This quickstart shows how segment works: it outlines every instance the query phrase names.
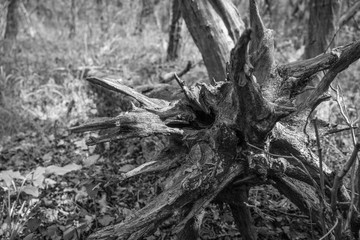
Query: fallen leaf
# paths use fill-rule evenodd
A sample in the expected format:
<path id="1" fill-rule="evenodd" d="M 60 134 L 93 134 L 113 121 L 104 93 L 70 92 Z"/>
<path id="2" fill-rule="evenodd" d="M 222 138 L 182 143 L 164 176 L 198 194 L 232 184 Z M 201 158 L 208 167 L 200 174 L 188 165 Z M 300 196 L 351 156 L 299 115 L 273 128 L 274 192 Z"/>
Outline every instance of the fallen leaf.
<path id="1" fill-rule="evenodd" d="M 0 172 L 0 180 L 2 180 L 4 181 L 6 186 L 9 187 L 11 186 L 13 179 L 24 179 L 24 178 L 20 173 L 19 171 L 14 172 L 13 170 L 5 170 Z"/>
<path id="2" fill-rule="evenodd" d="M 31 233 L 27 235 L 24 239 L 25 240 L 30 240 L 35 239 L 35 234 L 33 233 Z"/>
<path id="3" fill-rule="evenodd" d="M 108 215 L 105 215 L 103 216 L 98 219 L 99 223 L 103 226 L 108 226 L 115 218 Z"/>
<path id="4" fill-rule="evenodd" d="M 52 159 L 52 153 L 50 152 L 45 154 L 42 156 L 42 159 L 46 162 L 53 160 Z"/>
<path id="5" fill-rule="evenodd" d="M 49 178 L 45 178 L 44 181 L 44 185 L 47 186 L 53 187 L 57 182 Z"/>
<path id="6" fill-rule="evenodd" d="M 25 186 L 21 188 L 21 192 L 23 192 L 29 195 L 33 195 L 32 196 L 37 198 L 38 196 L 39 198 L 39 191 L 38 187 L 33 186 L 29 185 L 27 186 Z"/>
<path id="7" fill-rule="evenodd" d="M 82 150 L 87 150 L 88 148 L 88 146 L 86 144 L 85 139 L 80 139 L 82 140 L 76 141 L 74 143 L 75 145 Z"/>
<path id="8" fill-rule="evenodd" d="M 41 223 L 41 220 L 40 219 L 35 217 L 35 218 L 30 219 L 27 223 L 27 227 L 28 227 L 30 231 L 35 232 L 33 231 L 37 230 Z"/>
<path id="9" fill-rule="evenodd" d="M 99 185 L 92 183 L 88 183 L 90 184 L 86 184 L 85 186 L 87 194 L 92 198 L 95 198 L 97 195 L 99 191 L 99 188 L 97 186 Z"/>
<path id="10" fill-rule="evenodd" d="M 46 171 L 46 168 L 44 167 L 37 167 L 33 173 L 31 179 L 33 183 L 33 185 L 39 187 L 43 187 L 43 184 L 45 177 L 44 175 Z"/>
<path id="11" fill-rule="evenodd" d="M 123 166 L 119 168 L 119 172 L 123 172 L 126 173 L 126 172 L 130 171 L 136 167 L 135 165 L 127 164 L 125 165 L 123 165 Z"/>
<path id="12" fill-rule="evenodd" d="M 61 167 L 54 165 L 53 165 L 46 167 L 45 174 L 66 175 L 65 174 L 72 171 L 80 170 L 82 167 L 82 166 L 73 163 L 66 165 L 62 167 Z"/>
<path id="13" fill-rule="evenodd" d="M 63 233 L 63 238 L 64 240 L 68 240 L 73 239 L 76 229 L 74 226 L 70 226 L 70 227 L 66 229 Z M 76 237 L 75 239 L 77 239 Z"/>
<path id="14" fill-rule="evenodd" d="M 45 230 L 47 231 L 42 232 L 42 234 L 44 237 L 48 237 L 45 239 L 60 240 L 61 238 L 61 237 L 58 226 L 55 224 L 50 226 Z"/>
<path id="15" fill-rule="evenodd" d="M 99 204 L 100 209 L 100 213 L 105 213 L 107 211 L 108 205 L 106 199 L 106 193 L 104 193 L 100 196 L 102 197 L 96 202 Z"/>
<path id="16" fill-rule="evenodd" d="M 95 154 L 95 155 L 90 156 L 87 158 L 83 160 L 84 166 L 87 167 L 88 167 L 94 164 L 100 159 L 100 155 L 99 154 Z"/>

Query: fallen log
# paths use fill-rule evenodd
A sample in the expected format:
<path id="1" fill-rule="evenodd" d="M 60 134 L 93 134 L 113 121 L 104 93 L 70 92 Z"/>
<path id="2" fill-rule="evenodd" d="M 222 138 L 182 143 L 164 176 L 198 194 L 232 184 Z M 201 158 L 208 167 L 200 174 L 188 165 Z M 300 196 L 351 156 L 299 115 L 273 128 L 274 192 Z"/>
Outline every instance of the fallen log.
<path id="1" fill-rule="evenodd" d="M 110 128 L 113 132 L 98 139 L 90 139 L 89 144 L 96 144 L 100 142 L 159 134 L 166 135 L 171 139 L 170 144 L 152 161 L 144 164 L 122 176 L 124 178 L 174 169 L 174 173 L 167 179 L 164 191 L 143 208 L 122 222 L 102 229 L 91 235 L 89 239 L 140 239 L 154 232 L 160 224 L 170 217 L 177 218 L 178 225 L 173 230 L 181 239 L 186 231 L 192 232 L 199 228 L 197 224 L 205 206 L 215 199 L 229 204 L 239 230 L 246 239 L 256 239 L 256 233 L 252 224 L 251 215 L 246 204 L 248 191 L 252 186 L 270 183 L 320 226 L 329 229 L 343 219 L 349 208 L 339 208 L 332 212 L 329 200 L 335 196 L 342 202 L 350 202 L 350 198 L 345 188 L 336 181 L 338 191 L 332 192 L 335 174 L 325 164 L 320 168 L 320 159 L 309 147 L 310 136 L 315 136 L 314 128 L 309 127 L 308 121 L 311 113 L 320 102 L 328 99 L 324 95 L 335 76 L 360 57 L 360 41 L 334 49 L 330 54 L 324 54 L 308 60 L 277 66 L 273 54 L 273 32 L 265 28 L 259 15 L 255 1 L 250 1 L 251 29 L 244 30 L 231 53 L 226 76 L 223 81 L 217 81 L 214 85 L 198 84 L 189 88 L 178 77 L 177 80 L 184 94 L 182 99 L 174 101 L 167 101 L 146 97 L 106 76 L 89 76 L 88 81 L 132 97 L 139 102 L 139 106 L 112 118 L 103 118 L 72 128 L 73 132 L 91 131 Z M 299 107 L 294 104 L 295 98 L 306 86 L 310 78 L 318 72 L 328 70 L 314 92 Z M 324 193 L 320 192 L 321 179 L 321 172 L 324 179 Z M 318 131 L 325 134 L 329 131 L 329 125 Z"/>

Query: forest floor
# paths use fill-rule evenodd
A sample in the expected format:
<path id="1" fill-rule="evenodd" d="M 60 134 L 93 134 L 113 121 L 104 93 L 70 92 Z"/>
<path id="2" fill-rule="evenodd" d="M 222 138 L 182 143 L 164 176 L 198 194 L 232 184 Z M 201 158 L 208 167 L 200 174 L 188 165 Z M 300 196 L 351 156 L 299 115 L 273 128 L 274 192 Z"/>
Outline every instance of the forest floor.
<path id="1" fill-rule="evenodd" d="M 47 132 L 42 134 L 35 131 L 29 131 L 17 134 L 2 146 L 0 161 L 1 166 L 0 177 L 3 181 L 1 189 L 0 200 L 2 210 L 0 236 L 9 237 L 10 230 L 19 233 L 18 239 L 84 239 L 93 232 L 108 225 L 120 222 L 125 218 L 144 206 L 155 196 L 161 192 L 166 175 L 148 175 L 121 182 L 121 174 L 151 159 L 167 140 L 157 137 L 152 137 L 115 142 L 96 147 L 88 147 L 85 143 L 86 136 L 82 134 L 70 134 L 65 129 L 50 127 Z M 304 215 L 288 200 L 282 197 L 276 190 L 265 185 L 251 189 L 249 204 L 260 239 L 315 239 L 319 237 L 319 233 L 308 217 Z M 202 227 L 200 233 L 201 239 L 241 239 L 229 210 L 227 206 L 214 203 L 205 208 Z M 170 219 L 159 227 L 158 231 L 145 239 L 176 239 L 170 233 L 176 221 Z"/>
<path id="2" fill-rule="evenodd" d="M 180 59 L 170 63 L 165 61 L 167 35 L 151 24 L 141 35 L 130 34 L 129 26 L 110 29 L 108 33 L 98 34 L 91 25 L 93 33 L 69 40 L 66 36 L 58 36 L 55 30 L 39 21 L 35 27 L 35 37 L 28 33 L 19 34 L 17 44 L 9 55 L 0 59 L 0 137 L 0 239 L 87 239 L 88 235 L 103 227 L 120 222 L 144 206 L 156 195 L 162 191 L 166 175 L 152 174 L 124 181 L 120 180 L 122 174 L 151 159 L 166 145 L 167 139 L 157 136 L 119 141 L 93 146 L 87 146 L 85 140 L 99 133 L 71 134 L 68 129 L 93 117 L 114 116 L 130 106 L 128 98 L 89 86 L 84 79 L 88 71 L 99 71 L 117 75 L 130 87 L 156 86 L 162 74 L 181 70 L 189 60 L 197 64 L 183 79 L 189 85 L 198 82 L 208 82 L 206 72 L 198 52 L 189 34 L 185 34 Z M 290 202 L 269 186 L 263 185 L 251 189 L 249 204 L 260 239 L 318 239 L 320 235 L 314 224 Z M 202 239 L 241 239 L 227 205 L 212 203 L 205 210 L 200 234 Z M 335 169 L 347 159 L 352 149 L 351 136 L 345 132 L 323 139 L 326 163 Z M 358 64 L 349 68 L 348 72 L 339 76 L 344 80 L 342 85 L 344 98 L 350 114 L 356 111 L 355 103 L 360 101 L 359 86 L 355 84 L 360 68 Z M 294 48 L 296 37 L 277 45 L 277 60 L 282 61 L 295 60 L 301 56 L 301 47 Z M 173 239 L 171 231 L 176 219 L 170 219 L 160 226 L 158 230 L 146 239 Z M 344 123 L 334 102 L 332 108 L 332 123 Z M 172 94 L 181 93 L 180 88 Z M 175 88 L 177 83 L 169 83 Z M 129 15 L 123 14 L 123 19 Z"/>

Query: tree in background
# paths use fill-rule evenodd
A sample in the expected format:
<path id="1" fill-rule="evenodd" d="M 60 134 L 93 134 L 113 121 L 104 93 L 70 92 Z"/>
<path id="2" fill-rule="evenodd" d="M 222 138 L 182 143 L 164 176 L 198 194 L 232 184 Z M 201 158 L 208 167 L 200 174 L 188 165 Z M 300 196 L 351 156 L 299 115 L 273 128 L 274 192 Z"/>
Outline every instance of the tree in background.
<path id="1" fill-rule="evenodd" d="M 104 17 L 103 12 L 104 5 L 106 6 L 103 0 L 96 0 L 96 5 L 97 21 L 99 22 L 101 31 L 104 32 L 106 32 L 108 27 Z"/>
<path id="2" fill-rule="evenodd" d="M 183 22 L 183 20 L 181 17 L 181 5 L 180 0 L 173 0 L 172 3 L 171 20 L 169 34 L 169 41 L 167 51 L 167 60 L 171 61 L 176 59 L 179 57 L 179 53 L 181 48 L 181 38 L 182 38 L 181 34 Z"/>
<path id="3" fill-rule="evenodd" d="M 6 20 L 6 25 L 4 37 L 5 41 L 4 48 L 5 48 L 5 52 L 8 52 L 12 47 L 16 40 L 16 39 L 18 32 L 19 25 L 18 21 L 19 17 L 18 10 L 19 0 L 10 0 L 9 2 Z"/>
<path id="4" fill-rule="evenodd" d="M 156 0 L 140 0 L 140 6 L 141 10 L 139 12 L 136 17 L 136 24 L 134 34 L 137 35 L 141 34 L 143 32 L 144 24 L 144 19 L 150 15 L 153 14 L 154 10 L 154 5 L 157 4 Z"/>
<path id="5" fill-rule="evenodd" d="M 304 59 L 308 59 L 316 56 L 335 46 L 335 32 L 337 28 L 338 18 L 340 6 L 338 0 L 309 0 L 309 10 L 310 12 L 308 24 L 308 30 L 307 35 L 304 55 Z"/>
<path id="6" fill-rule="evenodd" d="M 309 0 L 309 9 L 310 13 L 308 23 L 308 27 L 305 44 L 304 59 L 309 59 L 314 57 L 325 52 L 335 46 L 335 35 L 337 28 L 339 13 L 340 5 L 338 0 Z M 299 96 L 298 101 L 300 105 L 309 95 L 312 90 L 311 88 L 317 85 L 320 81 L 324 74 L 320 72 L 320 73 L 314 76 L 310 80 L 309 89 L 305 92 Z M 314 114 L 323 119 L 329 120 L 330 114 L 330 107 L 328 102 L 322 104 L 322 106 L 319 110 L 315 110 Z"/>
<path id="7" fill-rule="evenodd" d="M 71 0 L 70 11 L 70 16 L 69 31 L 69 38 L 71 39 L 75 37 L 76 31 L 76 9 L 75 0 Z"/>

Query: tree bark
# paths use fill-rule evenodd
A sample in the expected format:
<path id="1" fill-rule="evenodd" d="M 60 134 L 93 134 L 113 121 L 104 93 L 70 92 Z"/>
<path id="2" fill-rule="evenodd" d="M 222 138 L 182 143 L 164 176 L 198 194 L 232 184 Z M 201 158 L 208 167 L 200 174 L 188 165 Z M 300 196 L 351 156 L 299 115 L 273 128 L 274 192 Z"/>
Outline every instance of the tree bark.
<path id="1" fill-rule="evenodd" d="M 312 58 L 320 54 L 324 53 L 328 50 L 335 46 L 335 34 L 337 27 L 337 23 L 340 6 L 338 0 L 310 0 L 309 5 L 310 15 L 308 23 L 308 31 L 307 35 L 304 55 L 304 59 Z M 317 115 L 319 118 L 323 119 L 328 120 L 330 116 L 330 112 L 329 111 L 330 107 L 328 103 L 323 103 L 322 107 L 314 111 L 313 115 Z M 321 72 L 318 75 L 313 77 L 308 85 L 308 86 L 313 87 L 317 85 L 320 81 L 323 76 Z M 312 90 L 308 90 L 300 95 L 297 100 L 299 104 L 305 101 L 306 98 L 308 97 Z"/>
<path id="2" fill-rule="evenodd" d="M 182 29 L 183 21 L 181 17 L 181 11 L 180 7 L 181 5 L 180 0 L 173 0 L 171 15 L 172 13 L 169 35 L 169 42 L 167 52 L 167 59 L 168 61 L 172 61 L 178 58 L 179 56 L 180 51 L 181 47 L 181 33 Z"/>
<path id="3" fill-rule="evenodd" d="M 71 39 L 75 37 L 76 33 L 76 9 L 75 0 L 71 0 L 70 12 L 70 16 L 69 31 L 69 38 Z"/>
<path id="4" fill-rule="evenodd" d="M 244 25 L 238 12 L 230 0 L 201 0 L 197 1 L 182 1 L 182 14 L 188 29 L 201 53 L 211 81 L 223 81 L 226 75 L 226 63 L 230 57 L 230 52 L 241 33 L 244 29 Z"/>
<path id="5" fill-rule="evenodd" d="M 17 33 L 18 35 L 19 22 L 18 20 L 19 16 L 18 11 L 19 5 L 19 1 L 17 0 L 10 0 L 9 3 L 7 11 L 6 24 L 4 38 L 5 42 L 4 47 L 5 48 L 5 52 L 9 52 L 12 47 L 16 41 Z"/>
<path id="6" fill-rule="evenodd" d="M 334 35 L 337 27 L 337 23 L 339 11 L 340 6 L 338 0 L 310 0 L 309 7 L 310 11 L 310 15 L 308 25 L 308 31 L 305 49 L 304 55 L 304 59 L 312 58 L 318 55 L 335 46 L 335 42 Z"/>
<path id="7" fill-rule="evenodd" d="M 236 224 L 243 239 L 252 240 L 256 240 L 257 238 L 257 234 L 255 229 L 253 225 L 253 220 L 249 209 L 247 205 L 248 201 L 249 188 L 243 185 L 242 189 L 236 190 L 232 193 L 235 194 L 228 199 L 230 199 L 234 200 L 235 199 L 238 201 L 234 202 L 230 202 L 228 203 L 230 208 Z"/>
<path id="8" fill-rule="evenodd" d="M 175 214 L 179 221 L 173 232 L 183 236 L 189 232 L 194 239 L 199 225 L 196 220 L 206 206 L 213 200 L 221 201 L 229 204 L 242 237 L 248 239 L 257 239 L 249 210 L 246 205 L 248 187 L 270 183 L 320 226 L 329 229 L 340 219 L 347 214 L 349 207 L 333 211 L 328 201 L 323 210 L 319 206 L 319 196 L 320 174 L 322 170 L 326 190 L 324 200 L 332 199 L 335 195 L 342 202 L 349 202 L 349 197 L 343 186 L 333 184 L 335 174 L 324 164 L 321 170 L 319 166 L 319 159 L 309 147 L 309 140 L 314 140 L 314 129 L 310 127 L 304 131 L 309 115 L 321 101 L 327 98 L 325 94 L 330 84 L 338 74 L 360 58 L 360 41 L 334 49 L 330 52 L 313 58 L 279 66 L 274 62 L 273 32 L 265 27 L 260 17 L 255 0 L 250 0 L 250 29 L 244 30 L 230 53 L 228 66 L 224 76 L 215 85 L 197 84 L 189 89 L 181 79 L 175 77 L 184 94 L 183 98 L 177 101 L 168 101 L 149 98 L 122 84 L 120 79 L 97 74 L 90 75 L 87 80 L 94 84 L 128 95 L 139 103 L 132 111 L 122 113 L 115 117 L 96 119 L 83 125 L 71 128 L 72 132 L 92 131 L 103 129 L 112 129 L 110 134 L 87 140 L 88 144 L 159 134 L 168 135 L 170 139 L 169 144 L 154 160 L 144 164 L 124 174 L 120 179 L 125 179 L 143 174 L 156 173 L 172 170 L 163 192 L 144 207 L 120 223 L 102 229 L 91 235 L 89 239 L 140 239 L 154 232 L 161 223 Z M 199 27 L 193 22 L 193 30 L 197 29 L 207 33 L 208 38 L 202 39 L 203 35 L 193 32 L 196 41 L 201 47 L 219 44 L 231 38 L 228 32 L 216 35 L 208 34 L 223 28 L 227 24 L 220 20 L 221 11 L 214 11 L 214 1 L 199 1 L 183 1 L 184 9 L 189 9 L 188 17 L 197 17 Z M 301 105 L 295 105 L 294 100 L 308 84 L 308 80 L 323 70 L 328 70 L 315 89 Z M 214 60 L 222 47 L 202 49 L 204 57 L 210 49 L 215 51 Z M 319 134 L 325 134 L 329 128 L 319 126 Z M 215 36 L 220 36 L 221 41 L 215 42 Z M 200 25 L 213 22 L 214 26 Z M 336 184 L 342 183 L 338 178 Z"/>

